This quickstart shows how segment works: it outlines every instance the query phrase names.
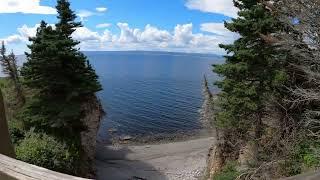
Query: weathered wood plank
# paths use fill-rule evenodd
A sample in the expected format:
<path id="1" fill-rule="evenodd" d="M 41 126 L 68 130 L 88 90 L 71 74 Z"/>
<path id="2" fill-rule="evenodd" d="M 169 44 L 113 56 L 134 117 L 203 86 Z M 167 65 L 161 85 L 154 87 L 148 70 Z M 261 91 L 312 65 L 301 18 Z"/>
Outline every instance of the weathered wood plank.
<path id="1" fill-rule="evenodd" d="M 87 179 L 81 178 L 68 175 L 56 172 L 43 168 L 28 164 L 29 163 L 22 162 L 0 154 L 0 179 L 9 180 L 89 180 Z"/>

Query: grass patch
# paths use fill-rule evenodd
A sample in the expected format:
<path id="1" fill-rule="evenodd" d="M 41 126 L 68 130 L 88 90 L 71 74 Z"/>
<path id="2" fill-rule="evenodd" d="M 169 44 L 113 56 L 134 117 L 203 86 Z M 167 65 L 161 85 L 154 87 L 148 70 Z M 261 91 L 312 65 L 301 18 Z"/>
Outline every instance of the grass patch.
<path id="1" fill-rule="evenodd" d="M 225 166 L 223 167 L 222 171 L 216 174 L 213 178 L 213 180 L 233 180 L 237 178 L 240 174 L 237 170 L 236 168 L 237 164 L 236 162 L 227 162 Z"/>

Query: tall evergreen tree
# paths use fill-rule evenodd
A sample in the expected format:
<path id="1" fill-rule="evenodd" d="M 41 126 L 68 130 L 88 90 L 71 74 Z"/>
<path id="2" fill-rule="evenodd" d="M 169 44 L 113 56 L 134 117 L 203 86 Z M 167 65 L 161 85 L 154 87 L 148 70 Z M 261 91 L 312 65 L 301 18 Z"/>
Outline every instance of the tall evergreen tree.
<path id="1" fill-rule="evenodd" d="M 237 138 L 248 140 L 256 140 L 262 137 L 263 126 L 262 119 L 266 109 L 266 103 L 268 99 L 274 92 L 286 79 L 286 74 L 282 67 L 281 63 L 274 58 L 274 53 L 278 50 L 268 43 L 264 37 L 273 33 L 278 32 L 281 28 L 281 24 L 273 17 L 271 13 L 260 1 L 252 0 L 240 0 L 235 2 L 235 6 L 240 9 L 238 18 L 234 19 L 230 22 L 225 23 L 226 28 L 233 32 L 239 33 L 242 36 L 232 44 L 226 45 L 220 45 L 220 47 L 225 49 L 228 53 L 225 64 L 214 66 L 214 71 L 225 78 L 221 81 L 217 82 L 218 87 L 223 91 L 219 95 L 221 111 L 217 115 L 217 123 L 221 126 L 229 130 L 237 133 Z"/>
<path id="2" fill-rule="evenodd" d="M 29 47 L 32 53 L 26 53 L 27 57 L 27 62 L 23 65 L 22 72 L 27 86 L 38 91 L 36 103 L 31 103 L 27 109 L 28 113 L 37 117 L 26 121 L 27 125 L 41 129 L 45 128 L 47 132 L 59 133 L 62 137 L 66 135 L 79 137 L 84 127 L 80 121 L 81 117 L 81 104 L 85 102 L 87 97 L 94 96 L 96 92 L 101 90 L 101 86 L 98 81 L 98 77 L 87 59 L 81 51 L 76 47 L 80 42 L 73 40 L 71 36 L 77 27 L 81 27 L 81 23 L 75 22 L 76 16 L 74 12 L 70 9 L 70 3 L 66 0 L 58 0 L 57 8 L 59 21 L 56 25 L 56 29 L 48 25 L 43 21 L 37 30 L 36 37 L 29 39 L 32 43 Z"/>

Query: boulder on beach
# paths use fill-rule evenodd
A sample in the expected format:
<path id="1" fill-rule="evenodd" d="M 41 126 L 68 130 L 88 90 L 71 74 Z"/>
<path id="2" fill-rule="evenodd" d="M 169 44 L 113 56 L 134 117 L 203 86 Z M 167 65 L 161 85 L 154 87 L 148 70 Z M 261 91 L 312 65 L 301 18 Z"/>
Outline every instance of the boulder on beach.
<path id="1" fill-rule="evenodd" d="M 124 135 L 126 136 L 121 136 L 119 137 L 120 141 L 129 141 L 129 140 L 133 139 L 133 137 L 128 135 Z"/>
<path id="2" fill-rule="evenodd" d="M 112 134 L 112 133 L 116 133 L 117 131 L 117 129 L 113 128 L 111 128 L 107 131 Z"/>

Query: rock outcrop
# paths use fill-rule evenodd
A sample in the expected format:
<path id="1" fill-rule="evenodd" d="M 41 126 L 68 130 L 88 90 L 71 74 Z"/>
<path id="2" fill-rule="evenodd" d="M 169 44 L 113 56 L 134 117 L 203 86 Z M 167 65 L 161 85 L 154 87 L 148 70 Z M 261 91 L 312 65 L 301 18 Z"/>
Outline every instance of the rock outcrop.
<path id="1" fill-rule="evenodd" d="M 210 90 L 208 84 L 206 77 L 207 76 L 204 76 L 203 89 L 203 97 L 204 99 L 202 107 L 200 111 L 200 120 L 202 124 L 203 127 L 204 125 L 204 128 L 212 128 L 212 126 L 214 119 L 214 99 L 213 95 Z"/>
<path id="2" fill-rule="evenodd" d="M 211 180 L 215 174 L 219 172 L 222 168 L 224 164 L 223 154 L 222 149 L 219 145 L 218 143 L 217 145 L 215 145 L 211 148 L 210 149 L 208 154 L 207 165 L 206 173 L 207 173 L 208 180 Z"/>
<path id="3" fill-rule="evenodd" d="M 96 146 L 97 142 L 96 141 L 100 123 L 101 120 L 105 114 L 101 104 L 97 97 L 96 96 L 92 96 L 88 98 L 82 106 L 84 116 L 81 120 L 83 124 L 86 128 L 86 130 L 81 133 L 81 143 L 83 152 L 81 155 L 81 159 L 82 163 L 80 168 L 82 173 L 84 177 L 90 178 L 94 178 L 96 173 L 95 157 L 96 151 Z"/>
<path id="4" fill-rule="evenodd" d="M 224 164 L 225 158 L 224 160 L 223 153 L 223 143 L 220 142 L 219 137 L 218 131 L 219 130 L 215 129 L 215 138 L 217 141 L 210 149 L 208 154 L 207 161 L 206 177 L 208 177 L 208 179 L 212 179 L 212 178 L 216 173 L 220 171 Z M 201 117 L 201 121 L 203 125 L 204 126 L 208 128 L 214 128 L 215 109 L 214 104 L 216 98 L 212 93 L 210 90 L 206 77 L 204 77 L 203 90 L 203 95 L 204 99 L 201 111 L 200 113 Z"/>

